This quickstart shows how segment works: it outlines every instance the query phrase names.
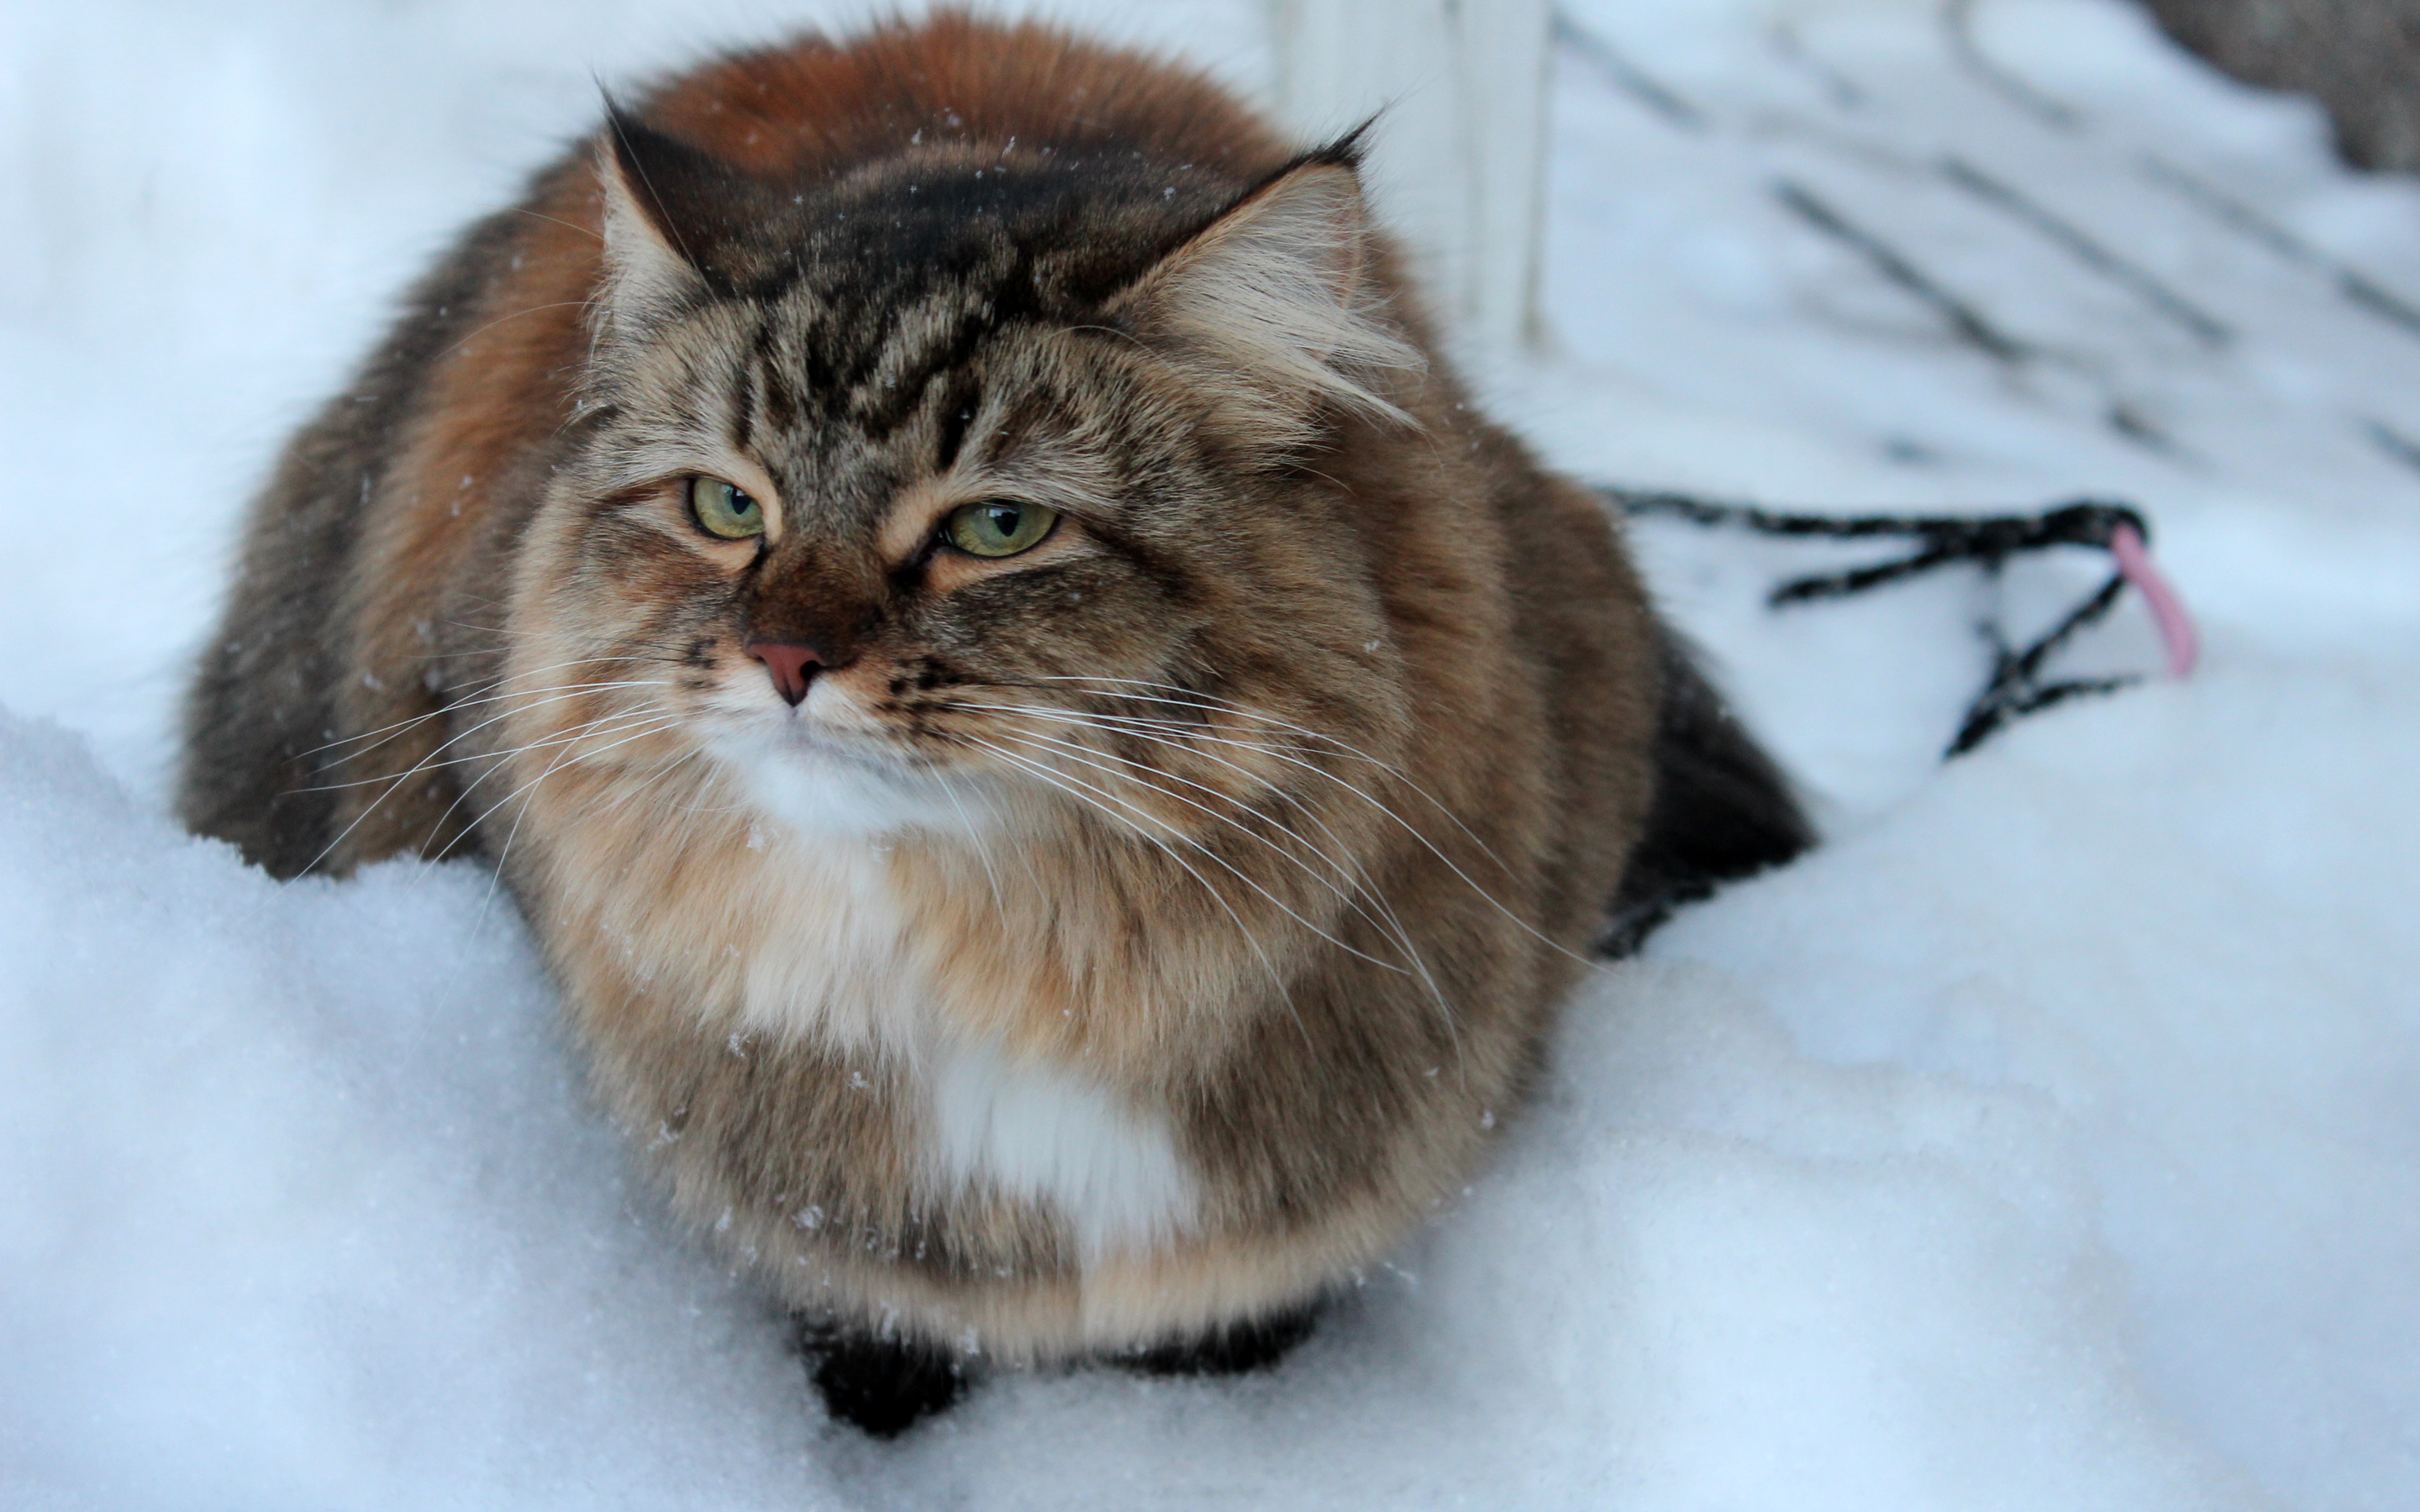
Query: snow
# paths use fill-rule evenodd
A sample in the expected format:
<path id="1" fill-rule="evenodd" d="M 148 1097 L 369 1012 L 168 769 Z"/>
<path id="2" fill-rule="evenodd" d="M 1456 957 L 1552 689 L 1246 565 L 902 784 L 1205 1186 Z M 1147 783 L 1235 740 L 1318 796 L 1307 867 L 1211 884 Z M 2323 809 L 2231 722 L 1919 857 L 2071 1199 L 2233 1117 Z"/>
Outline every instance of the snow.
<path id="1" fill-rule="evenodd" d="M 351 881 L 279 887 L 130 800 L 66 733 L 10 716 L 0 733 L 0 1139 L 14 1155 L 1 1169 L 0 1504 L 124 1507 L 465 1504 L 596 1506 L 630 1481 L 688 1488 L 715 1505 L 792 1504 L 823 1477 L 807 1452 L 804 1387 L 768 1319 L 710 1266 L 651 1226 L 650 1208 L 625 1191 L 615 1140 L 585 1112 L 550 1020 L 549 989 L 518 930 L 482 918 L 489 885 L 469 867 L 381 866 Z M 766 1427 L 741 1443 L 719 1431 L 736 1417 Z M 776 1431 L 767 1403 L 788 1410 L 788 1432 Z"/>
<path id="2" fill-rule="evenodd" d="M 241 501 L 279 440 L 372 337 L 402 279 L 593 110 L 594 75 L 625 81 L 788 20 L 767 6 L 427 4 L 359 9 L 263 0 L 209 13 L 111 0 L 0 11 L 0 461 L 8 471 L 0 792 L 0 1506 L 1324 1506 L 2389 1509 L 2420 1504 L 2420 935 L 2407 924 L 2420 810 L 2404 793 L 2420 732 L 2420 474 L 2392 440 L 2420 437 L 2420 336 L 2341 294 L 2338 264 L 2420 303 L 2420 191 L 2334 167 L 2312 108 L 2219 80 L 2113 0 L 1983 0 L 1973 39 L 2030 94 L 1991 84 L 1916 0 L 1588 0 L 1573 15 L 1694 113 L 1680 125 L 1566 51 L 1556 85 L 1544 357 L 1478 359 L 1494 405 L 1579 474 L 1778 502 L 1993 509 L 2090 493 L 2139 501 L 2206 637 L 2202 671 L 2042 715 L 1946 767 L 1937 758 L 1983 668 L 1970 621 L 1993 601 L 1971 573 L 1777 615 L 1758 601 L 1773 579 L 1855 554 L 1642 524 L 1655 584 L 1809 789 L 1831 838 L 1824 851 L 1691 912 L 1574 1003 L 1544 1090 L 1469 1191 L 1273 1376 L 1211 1383 L 1095 1372 L 999 1381 L 894 1446 L 826 1424 L 773 1316 L 665 1224 L 580 1092 L 543 978 L 509 908 L 475 867 L 388 864 L 349 881 L 274 886 L 164 818 L 176 690 L 219 592 Z M 1193 53 L 1249 88 L 1268 77 L 1251 0 L 1059 11 Z M 1780 199 L 1784 179 L 1900 251 L 2029 354 L 1995 360 Z M 2216 344 L 1951 176 L 1953 159 L 2089 235 L 2230 333 Z M 2044 623 L 2105 570 L 2083 553 L 2012 567 L 1998 601 L 2018 627 Z M 2157 640 L 2131 602 L 2067 667 L 2154 670 Z M 2256 208 L 2301 257 L 2228 226 L 2176 174 Z"/>

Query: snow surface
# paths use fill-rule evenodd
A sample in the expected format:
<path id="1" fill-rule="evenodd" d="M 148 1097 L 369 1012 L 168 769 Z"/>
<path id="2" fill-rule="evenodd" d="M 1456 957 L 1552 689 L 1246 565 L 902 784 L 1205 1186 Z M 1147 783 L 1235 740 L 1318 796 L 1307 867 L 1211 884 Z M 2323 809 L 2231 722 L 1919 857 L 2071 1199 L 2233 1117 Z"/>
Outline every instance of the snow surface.
<path id="1" fill-rule="evenodd" d="M 2114 0 L 1983 0 L 1973 33 L 1996 84 L 1915 0 L 1588 0 L 1573 12 L 1663 99 L 1566 50 L 1556 86 L 1544 357 L 1481 363 L 1496 406 L 1580 474 L 1782 502 L 1987 508 L 2093 493 L 2139 500 L 2206 635 L 2203 672 L 2045 715 L 1946 768 L 1936 759 L 1981 671 L 1979 583 L 1958 574 L 1835 608 L 1768 613 L 1763 586 L 1844 553 L 1642 526 L 1656 585 L 1809 788 L 1832 840 L 1820 855 L 1695 910 L 1573 1005 L 1546 1091 L 1471 1191 L 1273 1376 L 1216 1383 L 1098 1373 L 1001 1381 L 894 1446 L 824 1423 L 773 1317 L 662 1223 L 579 1088 L 512 911 L 475 867 L 390 864 L 346 882 L 274 886 L 163 818 L 175 693 L 222 586 L 239 508 L 279 440 L 369 342 L 403 279 L 594 110 L 594 77 L 624 81 L 805 15 L 762 4 L 225 5 L 17 3 L 0 18 L 0 455 L 8 492 L 0 763 L 0 1507 L 1398 1506 L 1719 1508 L 2412 1508 L 2420 1493 L 2420 933 L 2407 925 L 2420 811 L 2405 792 L 2420 732 L 2420 335 L 2342 294 L 2343 268 L 2420 303 L 2420 191 L 2335 168 L 2315 110 L 2215 78 Z M 1249 88 L 1269 70 L 1252 0 L 1117 7 L 1096 0 L 1058 13 L 1187 50 Z M 2024 352 L 1995 360 L 1776 194 L 1784 179 L 1896 248 Z M 2165 308 L 1974 188 L 1980 177 L 2080 229 L 2169 291 Z M 2012 568 L 2002 607 L 2034 625 L 2098 580 L 2093 559 Z M 2149 627 L 2132 604 L 2071 656 L 2075 670 L 2156 667 Z M 2288 239 L 2231 225 L 2180 173 L 2254 209 Z"/>

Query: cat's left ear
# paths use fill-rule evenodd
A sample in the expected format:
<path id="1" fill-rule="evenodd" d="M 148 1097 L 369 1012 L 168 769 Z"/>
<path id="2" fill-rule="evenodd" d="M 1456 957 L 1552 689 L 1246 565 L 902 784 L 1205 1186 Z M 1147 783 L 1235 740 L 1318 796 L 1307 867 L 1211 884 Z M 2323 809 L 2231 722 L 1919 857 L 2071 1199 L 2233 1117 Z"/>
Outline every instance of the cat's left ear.
<path id="1" fill-rule="evenodd" d="M 1357 152 L 1350 139 L 1288 165 L 1156 265 L 1121 298 L 1116 308 L 1136 332 L 1218 394 L 1255 436 L 1282 444 L 1307 439 L 1323 403 L 1371 419 L 1410 424 L 1410 418 L 1385 394 L 1388 371 L 1421 368 L 1425 361 L 1388 316 L 1388 292 L 1374 278 L 1373 236 L 1356 169 Z"/>

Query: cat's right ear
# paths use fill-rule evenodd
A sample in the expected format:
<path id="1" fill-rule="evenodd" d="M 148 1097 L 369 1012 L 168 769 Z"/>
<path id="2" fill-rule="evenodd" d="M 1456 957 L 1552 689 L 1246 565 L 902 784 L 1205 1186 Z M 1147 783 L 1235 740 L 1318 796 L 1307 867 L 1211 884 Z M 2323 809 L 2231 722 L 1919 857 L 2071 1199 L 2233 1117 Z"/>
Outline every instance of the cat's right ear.
<path id="1" fill-rule="evenodd" d="M 597 171 L 603 201 L 602 227 L 606 277 L 601 301 L 605 333 L 617 340 L 638 339 L 719 293 L 714 252 L 719 239 L 727 233 L 741 189 L 737 174 L 705 153 L 654 129 L 617 104 L 609 104 L 607 126 L 597 155 Z"/>
<path id="2" fill-rule="evenodd" d="M 1388 294 L 1373 273 L 1373 241 L 1357 174 L 1360 131 L 1284 166 L 1153 268 L 1111 306 L 1141 339 L 1157 347 L 1221 401 L 1240 435 L 1277 451 L 1310 438 L 1321 405 L 1386 423 L 1409 424 L 1408 417 L 1387 397 L 1388 371 L 1419 368 L 1424 361 L 1388 314 Z"/>

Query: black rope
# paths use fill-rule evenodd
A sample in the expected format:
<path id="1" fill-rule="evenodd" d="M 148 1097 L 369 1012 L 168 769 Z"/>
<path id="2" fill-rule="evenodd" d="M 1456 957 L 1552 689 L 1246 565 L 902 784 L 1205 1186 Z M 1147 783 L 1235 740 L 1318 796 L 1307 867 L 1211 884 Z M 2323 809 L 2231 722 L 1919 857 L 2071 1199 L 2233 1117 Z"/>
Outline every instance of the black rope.
<path id="1" fill-rule="evenodd" d="M 1913 549 L 1900 557 L 1846 571 L 1796 577 L 1779 583 L 1767 595 L 1774 608 L 1854 594 L 1946 566 L 1971 563 L 1994 575 L 2014 556 L 2067 546 L 2109 548 L 2119 527 L 2130 527 L 2148 544 L 2151 531 L 2143 514 L 2127 504 L 2081 498 L 2040 513 L 1982 516 L 1838 516 L 1777 512 L 1677 493 L 1604 486 L 1600 495 L 1630 515 L 1667 515 L 1709 527 L 1734 527 L 1784 537 L 1839 539 L 1898 538 L 1913 542 Z M 2113 692 L 2141 680 L 2134 675 L 2043 681 L 2042 666 L 2079 631 L 2105 617 L 2122 594 L 2127 579 L 2118 572 L 2047 631 L 2023 647 L 2012 647 L 1996 621 L 1981 625 L 1993 654 L 1993 668 L 1984 687 L 1968 705 L 1944 759 L 1967 753 L 2014 720 L 2077 697 Z"/>

